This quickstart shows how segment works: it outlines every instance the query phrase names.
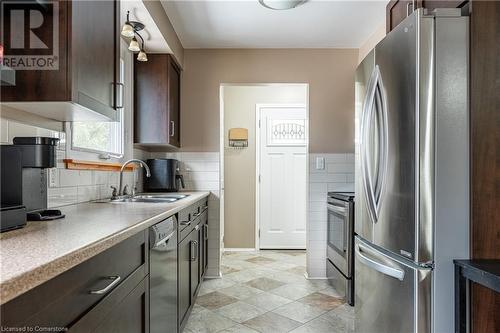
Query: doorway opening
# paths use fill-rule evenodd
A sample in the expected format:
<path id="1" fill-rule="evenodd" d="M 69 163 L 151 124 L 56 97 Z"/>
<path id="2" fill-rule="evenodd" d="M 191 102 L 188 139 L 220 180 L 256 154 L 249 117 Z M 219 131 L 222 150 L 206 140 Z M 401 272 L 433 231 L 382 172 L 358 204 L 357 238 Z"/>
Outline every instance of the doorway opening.
<path id="1" fill-rule="evenodd" d="M 222 84 L 220 88 L 220 169 L 221 185 L 220 206 L 222 247 L 224 251 L 252 251 L 264 249 L 295 250 L 306 250 L 307 243 L 308 167 L 309 129 L 308 84 L 277 84 Z M 248 134 L 248 142 L 240 147 L 232 147 L 229 141 L 229 129 L 244 129 Z"/>

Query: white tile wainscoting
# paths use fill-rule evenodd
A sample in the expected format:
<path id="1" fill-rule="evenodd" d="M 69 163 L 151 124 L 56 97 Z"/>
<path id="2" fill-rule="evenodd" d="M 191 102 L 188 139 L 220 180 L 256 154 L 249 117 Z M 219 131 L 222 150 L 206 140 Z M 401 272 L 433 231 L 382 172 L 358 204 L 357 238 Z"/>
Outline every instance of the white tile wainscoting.
<path id="1" fill-rule="evenodd" d="M 174 153 L 156 152 L 152 152 L 150 158 L 173 158 L 181 161 L 181 172 L 184 177 L 186 187 L 185 190 L 192 191 L 210 191 L 208 224 L 209 228 L 209 249 L 208 254 L 209 258 L 206 277 L 220 277 L 221 247 L 222 247 L 220 233 L 220 179 L 219 152 L 178 152 Z"/>
<path id="2" fill-rule="evenodd" d="M 326 248 L 327 226 L 327 193 L 330 191 L 354 191 L 354 154 L 309 154 L 309 194 L 307 255 L 307 273 L 309 278 L 326 278 Z M 316 170 L 316 157 L 325 158 L 324 168 L 320 170 Z"/>

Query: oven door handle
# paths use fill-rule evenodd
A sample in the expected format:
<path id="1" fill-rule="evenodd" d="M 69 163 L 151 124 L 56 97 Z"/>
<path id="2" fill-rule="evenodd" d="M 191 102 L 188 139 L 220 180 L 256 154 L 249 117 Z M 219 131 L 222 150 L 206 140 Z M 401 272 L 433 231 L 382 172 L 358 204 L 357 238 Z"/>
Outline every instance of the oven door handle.
<path id="1" fill-rule="evenodd" d="M 347 208 L 343 207 L 341 207 L 331 204 L 327 204 L 327 209 L 337 213 L 341 214 L 345 216 L 347 215 Z"/>

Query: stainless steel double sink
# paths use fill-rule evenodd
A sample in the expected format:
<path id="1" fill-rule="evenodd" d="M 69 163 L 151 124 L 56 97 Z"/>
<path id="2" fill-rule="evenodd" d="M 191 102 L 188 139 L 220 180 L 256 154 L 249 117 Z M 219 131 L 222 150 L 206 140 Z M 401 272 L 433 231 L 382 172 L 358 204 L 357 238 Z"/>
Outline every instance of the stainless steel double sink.
<path id="1" fill-rule="evenodd" d="M 145 193 L 139 194 L 133 196 L 121 197 L 113 198 L 109 201 L 113 203 L 128 202 L 132 202 L 155 203 L 172 203 L 185 198 L 189 196 L 189 194 L 183 194 L 161 193 Z"/>

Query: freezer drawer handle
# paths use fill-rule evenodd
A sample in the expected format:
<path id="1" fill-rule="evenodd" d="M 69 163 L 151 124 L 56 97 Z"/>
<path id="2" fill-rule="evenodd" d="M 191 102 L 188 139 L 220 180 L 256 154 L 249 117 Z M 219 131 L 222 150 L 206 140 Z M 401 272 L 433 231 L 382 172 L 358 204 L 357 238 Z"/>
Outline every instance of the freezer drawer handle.
<path id="1" fill-rule="evenodd" d="M 355 248 L 356 254 L 361 262 L 367 266 L 381 273 L 398 279 L 403 282 L 405 274 L 404 270 L 399 269 L 383 264 L 365 256 L 362 253 L 364 247 L 360 244 L 356 244 Z"/>

